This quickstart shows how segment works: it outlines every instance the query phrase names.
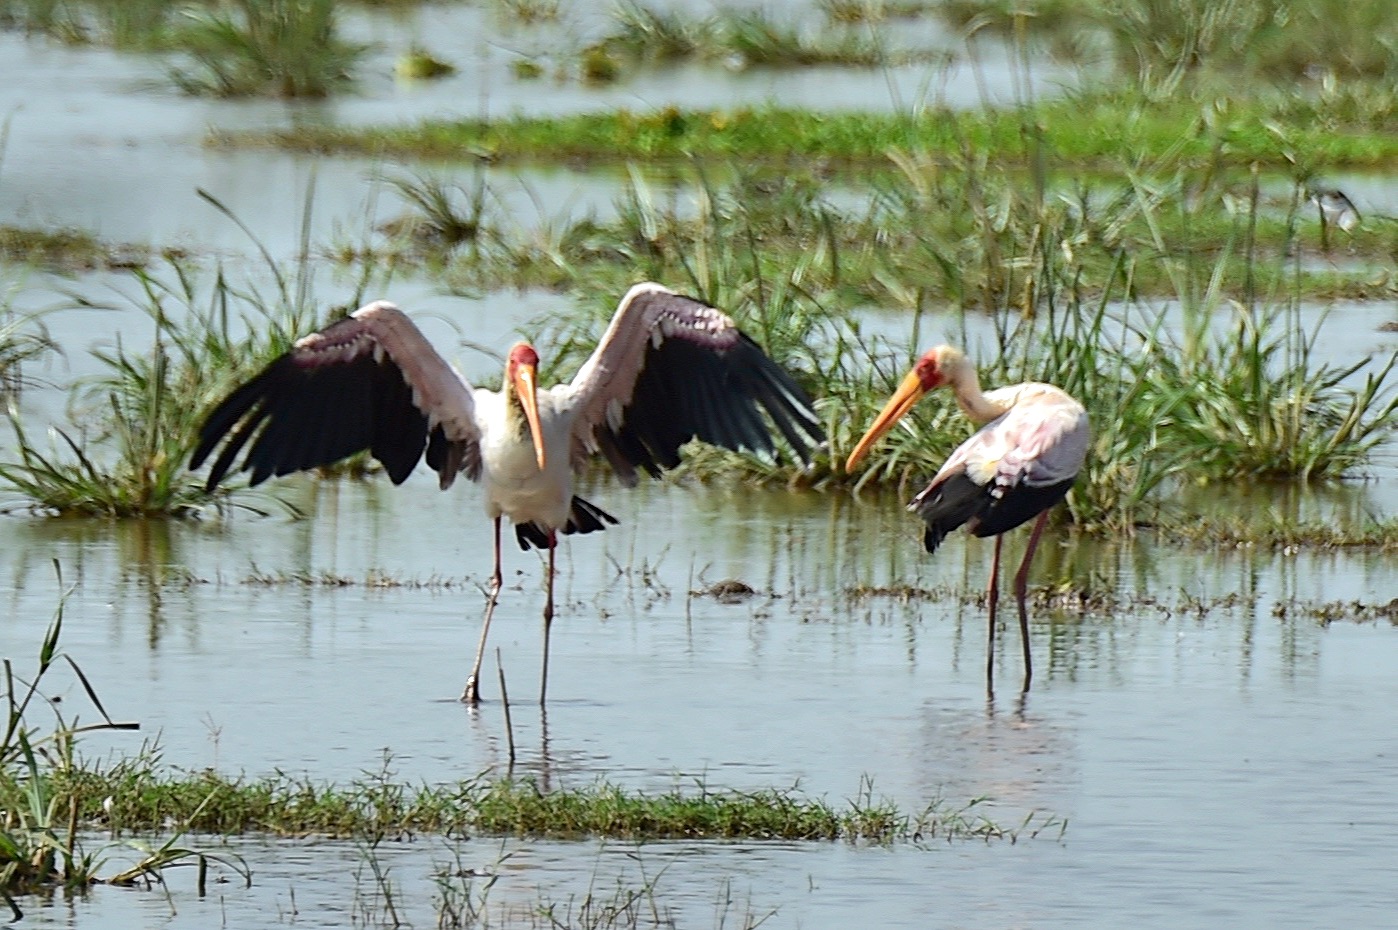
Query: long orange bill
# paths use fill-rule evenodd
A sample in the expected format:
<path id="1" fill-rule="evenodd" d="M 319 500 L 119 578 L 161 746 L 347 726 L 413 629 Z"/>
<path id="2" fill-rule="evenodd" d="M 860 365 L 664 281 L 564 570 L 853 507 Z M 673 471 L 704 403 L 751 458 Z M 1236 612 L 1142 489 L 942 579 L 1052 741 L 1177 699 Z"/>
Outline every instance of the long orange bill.
<path id="1" fill-rule="evenodd" d="M 514 370 L 514 386 L 526 419 L 531 435 L 538 467 L 542 471 L 545 467 L 546 459 L 543 433 L 538 412 L 536 372 L 535 366 L 526 364 L 517 364 Z"/>
<path id="2" fill-rule="evenodd" d="M 847 473 L 851 472 L 856 464 L 874 444 L 881 437 L 919 401 L 926 392 L 915 370 L 907 375 L 847 459 L 845 469 Z"/>

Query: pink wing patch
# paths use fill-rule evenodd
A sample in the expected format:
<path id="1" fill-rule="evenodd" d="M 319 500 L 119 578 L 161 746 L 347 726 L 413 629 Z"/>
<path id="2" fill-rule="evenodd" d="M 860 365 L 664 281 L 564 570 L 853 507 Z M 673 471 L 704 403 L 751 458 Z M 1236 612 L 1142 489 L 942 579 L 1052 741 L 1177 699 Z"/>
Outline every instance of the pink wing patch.
<path id="1" fill-rule="evenodd" d="M 1070 479 L 1081 470 L 1090 437 L 1085 410 L 1067 394 L 1049 385 L 1027 384 L 1017 387 L 1010 410 L 985 425 L 955 450 L 932 482 L 933 488 L 956 472 L 964 471 L 971 480 L 981 486 L 994 485 L 993 494 L 998 497 L 1021 483 L 1032 486 L 1049 485 Z"/>

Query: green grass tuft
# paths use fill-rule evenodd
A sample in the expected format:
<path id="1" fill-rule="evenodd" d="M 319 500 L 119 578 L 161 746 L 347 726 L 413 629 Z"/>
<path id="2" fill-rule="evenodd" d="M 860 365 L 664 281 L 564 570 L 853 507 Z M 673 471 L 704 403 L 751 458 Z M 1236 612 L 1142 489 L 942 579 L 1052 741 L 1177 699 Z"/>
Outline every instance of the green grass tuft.
<path id="1" fill-rule="evenodd" d="M 290 347 L 293 341 L 322 321 L 322 311 L 311 298 L 307 243 L 296 279 L 288 279 L 264 251 L 267 268 L 275 283 L 271 294 L 231 282 L 220 269 L 206 282 L 191 264 L 172 257 L 166 278 L 144 271 L 132 272 L 138 290 L 128 301 L 151 321 L 154 333 L 149 350 L 132 351 L 121 342 L 94 351 L 103 373 L 73 388 L 74 426 L 53 429 L 47 450 L 32 436 L 26 423 L 13 409 L 8 416 L 16 438 L 16 458 L 0 463 L 0 480 L 36 510 L 49 514 L 115 517 L 189 516 L 236 502 L 228 490 L 205 491 L 202 478 L 187 469 L 204 418 L 226 392 Z M 220 211 L 228 212 L 220 202 L 201 191 L 201 195 Z M 347 468 L 360 469 L 363 460 L 350 459 Z"/>
<path id="2" fill-rule="evenodd" d="M 323 97 L 351 85 L 355 65 L 367 49 L 338 37 L 336 0 L 237 0 L 211 9 L 195 8 L 190 14 L 190 22 L 176 33 L 172 45 L 188 60 L 171 71 L 175 84 L 191 95 L 225 97 L 270 96 L 286 98 Z"/>

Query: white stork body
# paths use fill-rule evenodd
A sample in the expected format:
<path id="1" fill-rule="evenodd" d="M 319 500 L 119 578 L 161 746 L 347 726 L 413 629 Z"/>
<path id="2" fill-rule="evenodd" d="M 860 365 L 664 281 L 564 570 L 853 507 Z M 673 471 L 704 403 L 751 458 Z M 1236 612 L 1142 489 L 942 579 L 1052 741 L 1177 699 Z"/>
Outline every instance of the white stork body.
<path id="1" fill-rule="evenodd" d="M 567 524 L 572 496 L 572 471 L 566 450 L 573 417 L 569 406 L 556 403 L 550 392 L 538 392 L 539 418 L 546 452 L 558 451 L 548 456 L 542 471 L 537 466 L 535 452 L 522 420 L 516 415 L 512 416 L 511 405 L 504 392 L 476 389 L 477 422 L 481 429 L 481 465 L 480 482 L 483 488 L 487 516 L 493 519 L 506 516 L 514 523 L 536 523 L 559 530 Z"/>
<path id="2" fill-rule="evenodd" d="M 302 340 L 227 397 L 207 418 L 190 464 L 197 469 L 217 449 L 206 486 L 211 490 L 232 470 L 249 470 L 251 486 L 273 476 L 325 465 L 367 448 L 397 484 L 424 458 L 446 489 L 460 472 L 483 485 L 486 513 L 495 523 L 495 562 L 480 643 L 463 700 L 477 702 L 480 664 L 501 581 L 500 520 L 510 519 L 522 549 L 532 545 L 549 550 L 541 704 L 546 694 L 549 628 L 553 612 L 553 566 L 557 534 L 588 533 L 617 520 L 573 493 L 573 473 L 597 454 L 604 456 L 625 484 L 635 484 L 638 468 L 654 475 L 680 464 L 679 448 L 693 438 L 770 457 L 778 454 L 762 412 L 801 461 L 826 438 L 803 390 L 720 310 L 648 282 L 628 291 L 596 349 L 571 382 L 546 389 L 536 387 L 538 353 L 524 342 L 511 349 L 501 391 L 474 388 L 434 350 L 411 320 L 392 304 L 378 300 Z"/>
<path id="3" fill-rule="evenodd" d="M 982 393 L 975 369 L 959 350 L 941 345 L 923 355 L 848 458 L 845 470 L 850 471 L 867 449 L 930 390 L 949 384 L 962 411 L 982 428 L 956 448 L 925 489 L 912 499 L 908 509 L 919 514 L 925 524 L 924 543 L 928 552 L 934 552 L 947 533 L 963 525 L 977 537 L 994 536 L 996 540 L 988 591 L 990 617 L 987 674 L 991 677 L 1002 534 L 1037 517 L 1014 584 L 1022 635 L 1026 689 L 1033 675 L 1025 604 L 1028 571 L 1050 509 L 1065 497 L 1083 466 L 1090 441 L 1090 428 L 1084 406 L 1058 387 L 1040 382 L 1027 382 Z"/>

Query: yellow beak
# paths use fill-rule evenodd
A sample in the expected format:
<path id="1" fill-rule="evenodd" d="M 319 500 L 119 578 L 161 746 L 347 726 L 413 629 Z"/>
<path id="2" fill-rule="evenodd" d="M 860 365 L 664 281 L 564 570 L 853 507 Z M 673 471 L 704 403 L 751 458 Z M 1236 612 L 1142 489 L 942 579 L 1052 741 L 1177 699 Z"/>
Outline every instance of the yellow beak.
<path id="1" fill-rule="evenodd" d="M 537 399 L 537 374 L 535 366 L 525 364 L 515 365 L 513 379 L 515 391 L 525 415 L 535 451 L 538 468 L 544 470 L 546 462 L 543 434 L 539 417 Z"/>
<path id="2" fill-rule="evenodd" d="M 907 375 L 864 435 L 850 454 L 845 465 L 846 474 L 851 472 L 856 464 L 878 440 L 922 398 L 926 392 L 917 373 L 913 371 Z"/>

